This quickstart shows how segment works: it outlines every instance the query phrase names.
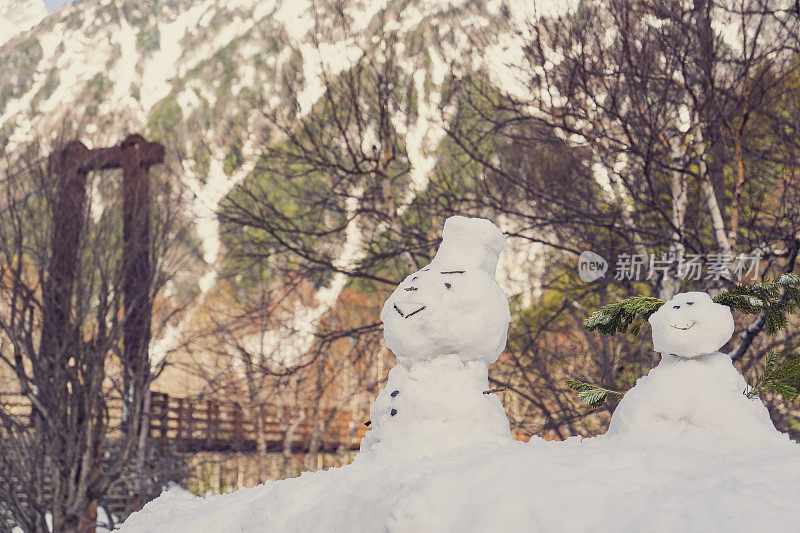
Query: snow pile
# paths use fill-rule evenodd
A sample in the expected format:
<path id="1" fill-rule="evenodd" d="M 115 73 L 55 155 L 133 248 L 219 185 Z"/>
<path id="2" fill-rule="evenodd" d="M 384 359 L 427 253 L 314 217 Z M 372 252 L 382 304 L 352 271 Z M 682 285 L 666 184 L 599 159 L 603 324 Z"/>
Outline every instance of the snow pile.
<path id="1" fill-rule="evenodd" d="M 725 354 L 715 351 L 731 338 L 730 311 L 700 292 L 678 295 L 650 318 L 657 346 L 665 352 L 661 363 L 628 392 L 614 414 L 608 434 L 596 438 L 549 442 L 536 438 L 525 444 L 509 439 L 507 420 L 495 396 L 481 394 L 487 383 L 487 368 L 503 348 L 509 318 L 507 303 L 494 282 L 494 271 L 503 240 L 498 230 L 485 220 L 456 218 L 447 221 L 442 245 L 432 263 L 406 279 L 388 299 L 383 310 L 388 345 L 396 352 L 398 362 L 372 409 L 372 424 L 354 464 L 204 499 L 165 494 L 129 517 L 122 531 L 304 532 L 309 531 L 386 532 L 455 531 L 779 531 L 796 520 L 796 503 L 800 497 L 800 447 L 774 429 L 763 403 L 743 396 L 744 381 Z"/>
<path id="2" fill-rule="evenodd" d="M 795 445 L 741 446 L 734 442 L 695 435 L 688 438 L 643 441 L 609 437 L 553 443 L 534 438 L 531 443 L 493 444 L 415 460 L 358 461 L 353 465 L 300 476 L 224 495 L 188 500 L 158 498 L 127 520 L 121 531 L 152 531 L 169 532 L 202 531 L 223 533 L 272 531 L 293 532 L 552 531 L 594 532 L 599 531 L 781 531 L 796 519 L 796 503 L 800 493 L 800 454 Z"/>
<path id="3" fill-rule="evenodd" d="M 19 33 L 30 29 L 46 17 L 48 13 L 45 5 L 42 0 L 0 0 L 0 45 L 6 42 Z"/>
<path id="4" fill-rule="evenodd" d="M 717 352 L 699 357 L 690 359 L 664 354 L 660 363 L 646 376 L 639 379 L 635 387 L 627 393 L 615 411 L 608 431 L 608 435 L 640 435 L 644 433 L 655 435 L 685 434 L 695 432 L 757 444 L 766 440 L 785 439 L 783 435 L 776 431 L 764 404 L 757 398 L 749 399 L 743 393 L 746 388 L 745 380 L 733 365 L 729 355 Z"/>

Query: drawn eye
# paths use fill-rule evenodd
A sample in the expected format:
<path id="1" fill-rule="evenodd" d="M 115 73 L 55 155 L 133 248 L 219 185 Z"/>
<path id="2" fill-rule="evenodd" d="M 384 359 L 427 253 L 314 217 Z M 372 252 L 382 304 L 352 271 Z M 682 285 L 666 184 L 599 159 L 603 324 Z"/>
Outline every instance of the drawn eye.
<path id="1" fill-rule="evenodd" d="M 417 280 L 417 276 L 414 276 L 411 281 L 413 282 L 413 281 Z"/>
<path id="2" fill-rule="evenodd" d="M 445 282 L 444 284 L 447 289 L 450 289 L 452 287 L 450 283 Z"/>
<path id="3" fill-rule="evenodd" d="M 675 305 L 674 304 L 673 309 L 680 309 L 680 306 L 679 305 Z"/>
<path id="4" fill-rule="evenodd" d="M 695 303 L 692 301 L 688 302 L 686 302 L 686 305 L 692 305 Z"/>

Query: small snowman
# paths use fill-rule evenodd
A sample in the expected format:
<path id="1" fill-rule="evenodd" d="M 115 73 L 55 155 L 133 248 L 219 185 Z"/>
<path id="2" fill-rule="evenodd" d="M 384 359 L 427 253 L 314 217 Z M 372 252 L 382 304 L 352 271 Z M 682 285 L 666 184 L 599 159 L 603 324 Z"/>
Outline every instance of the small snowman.
<path id="1" fill-rule="evenodd" d="M 504 236 L 492 222 L 483 219 L 454 216 L 445 221 L 441 246 L 430 264 L 407 277 L 386 301 L 381 314 L 387 346 L 394 352 L 398 364 L 390 370 L 387 383 L 371 408 L 371 429 L 361 443 L 361 457 L 378 455 L 429 456 L 457 447 L 490 442 L 507 442 L 511 439 L 508 420 L 503 407 L 496 395 L 483 393 L 488 387 L 488 366 L 497 359 L 505 347 L 510 316 L 508 302 L 494 276 L 499 256 L 505 245 Z"/>
<path id="2" fill-rule="evenodd" d="M 689 292 L 676 295 L 650 317 L 654 349 L 662 354 L 661 362 L 645 376 L 641 377 L 633 388 L 627 392 L 613 414 L 608 432 L 610 436 L 620 434 L 649 436 L 682 435 L 696 431 L 720 437 L 732 437 L 738 439 L 760 439 L 779 436 L 764 405 L 759 399 L 750 399 L 745 396 L 746 382 L 733 365 L 729 355 L 718 351 L 732 336 L 735 327 L 729 307 L 714 302 L 708 294 L 703 292 Z"/>

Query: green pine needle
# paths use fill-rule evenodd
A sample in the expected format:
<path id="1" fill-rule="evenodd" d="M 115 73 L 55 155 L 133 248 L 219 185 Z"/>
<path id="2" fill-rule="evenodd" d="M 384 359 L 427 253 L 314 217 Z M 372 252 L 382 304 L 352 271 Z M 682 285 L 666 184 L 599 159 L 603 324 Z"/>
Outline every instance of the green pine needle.
<path id="1" fill-rule="evenodd" d="M 584 322 L 584 328 L 590 331 L 596 331 L 608 335 L 613 335 L 618 332 L 625 333 L 630 329 L 633 334 L 638 334 L 643 323 L 665 303 L 662 299 L 640 296 L 635 296 L 605 306 L 588 317 Z"/>
<path id="2" fill-rule="evenodd" d="M 750 285 L 741 284 L 719 294 L 713 300 L 741 313 L 755 315 L 764 315 L 766 333 L 774 334 L 788 326 L 788 316 L 800 312 L 800 276 L 793 273 L 786 273 L 778 281 L 768 280 Z M 619 333 L 627 333 L 629 329 L 634 334 L 638 334 L 644 322 L 663 305 L 664 301 L 654 297 L 637 296 L 604 306 L 590 315 L 584 322 L 584 329 L 608 335 Z"/>
<path id="3" fill-rule="evenodd" d="M 788 273 L 781 276 L 777 281 L 767 280 L 752 285 L 740 284 L 716 296 L 713 300 L 718 303 L 729 306 L 733 310 L 752 315 L 764 315 L 765 329 L 769 334 L 774 334 L 788 326 L 788 315 L 796 314 L 800 308 L 800 276 L 793 273 Z"/>
<path id="4" fill-rule="evenodd" d="M 598 408 L 604 404 L 607 400 L 619 400 L 624 396 L 624 392 L 607 389 L 599 386 L 572 379 L 566 379 L 567 386 L 578 393 L 578 398 L 585 404 L 593 408 Z"/>
<path id="5" fill-rule="evenodd" d="M 782 354 L 780 350 L 771 350 L 766 357 L 765 367 L 763 372 L 754 385 L 744 392 L 748 398 L 753 398 L 758 396 L 762 392 L 769 389 L 775 391 L 789 401 L 793 401 L 798 395 L 798 391 L 796 387 L 790 383 L 795 383 L 800 376 L 800 357 L 791 358 L 779 365 Z"/>

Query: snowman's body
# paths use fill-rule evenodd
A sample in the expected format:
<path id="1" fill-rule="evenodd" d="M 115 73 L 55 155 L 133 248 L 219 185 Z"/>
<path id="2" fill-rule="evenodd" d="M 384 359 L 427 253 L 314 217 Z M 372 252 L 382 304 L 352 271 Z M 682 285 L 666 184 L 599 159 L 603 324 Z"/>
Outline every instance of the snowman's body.
<path id="1" fill-rule="evenodd" d="M 488 387 L 488 365 L 495 361 L 504 348 L 510 316 L 506 298 L 494 279 L 494 271 L 505 241 L 502 233 L 488 220 L 452 217 L 445 222 L 442 243 L 433 261 L 426 267 L 407 277 L 387 300 L 381 313 L 387 344 L 397 357 L 397 365 L 389 372 L 388 381 L 371 408 L 371 429 L 361 443 L 361 457 L 389 454 L 398 455 L 431 455 L 454 447 L 490 442 L 506 442 L 511 440 L 508 420 L 502 405 L 495 394 L 482 394 Z"/>
<path id="2" fill-rule="evenodd" d="M 396 453 L 422 455 L 435 455 L 438 451 L 481 442 L 504 442 L 510 438 L 508 421 L 502 404 L 496 395 L 481 393 L 488 388 L 487 365 L 479 361 L 463 363 L 457 355 L 449 355 L 418 363 L 409 368 L 397 364 L 390 372 L 386 385 L 371 408 L 371 430 L 367 435 L 361 445 L 363 450 L 369 449 L 374 453 Z"/>
<path id="3" fill-rule="evenodd" d="M 744 393 L 747 386 L 745 380 L 734 366 L 729 355 L 717 351 L 732 337 L 734 324 L 729 308 L 713 302 L 708 294 L 694 292 L 677 295 L 649 318 L 653 331 L 654 347 L 663 354 L 661 362 L 628 391 L 614 412 L 608 431 L 609 435 L 643 435 L 659 438 L 697 432 L 728 438 L 747 439 L 782 438 L 773 425 L 766 408 L 760 400 L 747 398 Z"/>

